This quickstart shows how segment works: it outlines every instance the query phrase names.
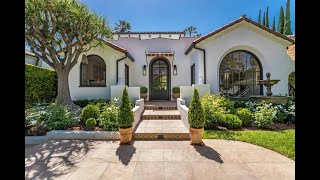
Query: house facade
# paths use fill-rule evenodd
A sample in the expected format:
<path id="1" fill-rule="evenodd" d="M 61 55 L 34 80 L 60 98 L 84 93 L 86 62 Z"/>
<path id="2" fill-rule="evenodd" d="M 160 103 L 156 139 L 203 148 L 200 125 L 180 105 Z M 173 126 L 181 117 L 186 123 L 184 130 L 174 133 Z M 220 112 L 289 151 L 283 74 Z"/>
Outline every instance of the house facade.
<path id="1" fill-rule="evenodd" d="M 148 87 L 148 100 L 172 100 L 172 87 L 189 86 L 196 84 L 210 84 L 210 93 L 222 93 L 232 97 L 238 97 L 256 95 L 265 95 L 266 89 L 258 84 L 258 80 L 266 79 L 266 73 L 271 72 L 271 79 L 280 79 L 279 83 L 271 88 L 274 95 L 284 95 L 289 93 L 288 80 L 289 74 L 295 71 L 295 64 L 287 53 L 287 47 L 294 44 L 294 40 L 261 25 L 245 17 L 242 17 L 202 37 L 185 37 L 184 32 L 131 32 L 114 34 L 113 38 L 106 41 L 105 45 L 92 49 L 84 55 L 87 56 L 72 69 L 69 76 L 69 84 L 72 99 L 111 98 L 111 86 L 118 85 L 126 85 L 130 87 Z"/>

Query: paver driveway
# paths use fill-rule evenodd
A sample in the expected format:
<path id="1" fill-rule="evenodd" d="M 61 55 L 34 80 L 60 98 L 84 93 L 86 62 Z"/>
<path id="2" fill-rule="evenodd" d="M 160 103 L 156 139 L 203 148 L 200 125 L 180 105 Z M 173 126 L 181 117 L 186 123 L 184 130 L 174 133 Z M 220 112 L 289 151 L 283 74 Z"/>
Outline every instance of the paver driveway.
<path id="1" fill-rule="evenodd" d="M 223 140 L 204 140 L 206 146 L 193 146 L 189 145 L 189 141 L 136 141 L 131 145 L 127 145 L 119 146 L 119 141 L 61 140 L 63 141 L 54 141 L 34 146 L 26 146 L 25 155 L 25 179 L 79 179 L 83 180 L 88 179 L 149 179 L 147 180 L 156 179 L 220 179 L 291 179 L 295 179 L 295 162 L 289 158 L 267 149 L 254 145 L 242 142 Z"/>

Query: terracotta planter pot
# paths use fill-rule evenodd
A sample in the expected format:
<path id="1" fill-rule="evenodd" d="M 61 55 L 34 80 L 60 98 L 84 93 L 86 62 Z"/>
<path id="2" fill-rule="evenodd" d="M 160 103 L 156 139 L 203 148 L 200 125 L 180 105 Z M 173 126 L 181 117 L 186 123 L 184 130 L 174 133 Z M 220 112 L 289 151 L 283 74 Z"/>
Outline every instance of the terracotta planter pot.
<path id="1" fill-rule="evenodd" d="M 194 128 L 192 128 L 190 127 L 189 133 L 191 140 L 190 144 L 204 145 L 203 141 L 202 140 L 202 136 L 204 129 L 205 128 L 198 128 L 200 129 Z"/>
<path id="2" fill-rule="evenodd" d="M 180 93 L 175 93 L 172 95 L 174 99 L 176 99 L 180 97 Z"/>
<path id="3" fill-rule="evenodd" d="M 120 138 L 121 139 L 120 144 L 131 144 L 132 136 L 132 127 L 128 128 L 119 128 Z"/>
<path id="4" fill-rule="evenodd" d="M 140 94 L 140 98 L 144 98 L 145 101 L 147 97 L 147 94 Z"/>

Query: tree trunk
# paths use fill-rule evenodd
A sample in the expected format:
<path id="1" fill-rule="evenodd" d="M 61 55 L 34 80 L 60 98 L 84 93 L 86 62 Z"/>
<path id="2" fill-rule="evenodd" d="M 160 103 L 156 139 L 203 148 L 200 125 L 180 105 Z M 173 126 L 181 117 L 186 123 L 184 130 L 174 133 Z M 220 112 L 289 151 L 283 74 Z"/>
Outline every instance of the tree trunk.
<path id="1" fill-rule="evenodd" d="M 81 108 L 80 106 L 74 104 L 71 98 L 70 93 L 68 77 L 69 73 L 69 70 L 65 69 L 56 69 L 56 71 L 58 79 L 58 87 L 57 104 L 60 105 L 64 105 L 69 106 L 72 110 L 72 111 L 76 112 L 82 109 Z"/>

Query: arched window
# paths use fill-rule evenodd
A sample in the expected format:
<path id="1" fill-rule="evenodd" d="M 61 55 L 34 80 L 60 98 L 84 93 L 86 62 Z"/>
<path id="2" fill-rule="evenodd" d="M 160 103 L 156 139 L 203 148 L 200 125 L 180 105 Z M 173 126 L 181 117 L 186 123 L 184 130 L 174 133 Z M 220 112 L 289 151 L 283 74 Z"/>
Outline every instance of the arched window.
<path id="1" fill-rule="evenodd" d="M 234 97 L 238 97 L 254 95 L 262 95 L 262 87 L 258 84 L 258 80 L 262 79 L 262 67 L 260 62 L 258 58 L 253 54 L 247 51 L 243 50 L 238 50 L 230 53 L 225 56 L 222 61 L 220 65 L 219 71 L 220 87 L 220 92 L 226 95 Z"/>
<path id="2" fill-rule="evenodd" d="M 106 66 L 104 60 L 100 57 L 96 55 L 89 55 L 88 57 L 88 61 L 87 63 L 83 62 L 81 62 L 80 69 L 80 86 L 84 86 L 97 87 L 106 86 Z"/>

